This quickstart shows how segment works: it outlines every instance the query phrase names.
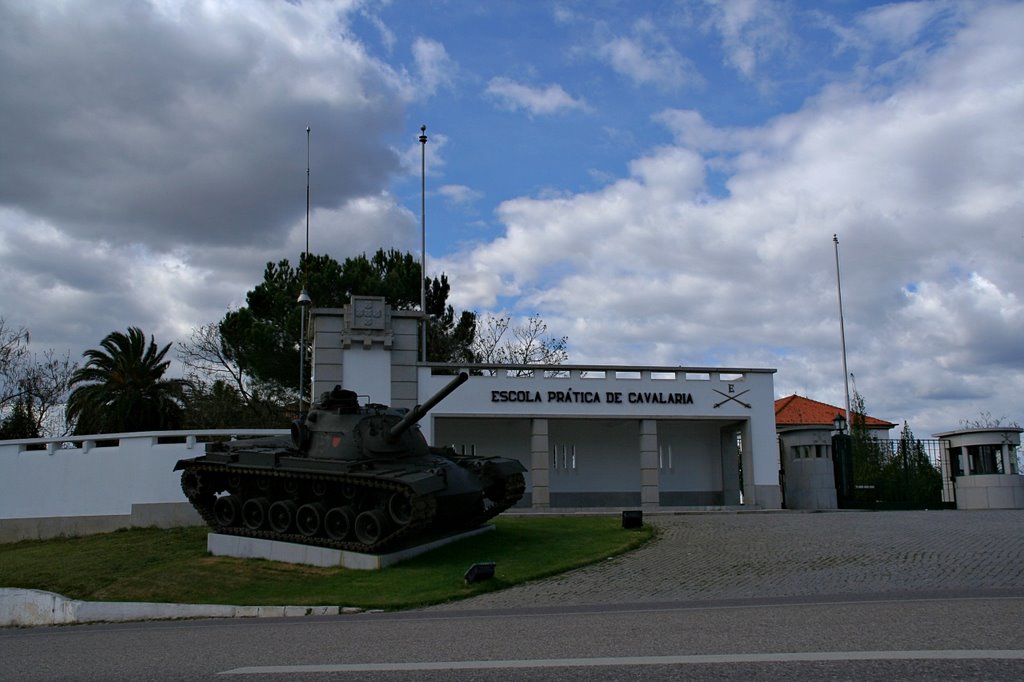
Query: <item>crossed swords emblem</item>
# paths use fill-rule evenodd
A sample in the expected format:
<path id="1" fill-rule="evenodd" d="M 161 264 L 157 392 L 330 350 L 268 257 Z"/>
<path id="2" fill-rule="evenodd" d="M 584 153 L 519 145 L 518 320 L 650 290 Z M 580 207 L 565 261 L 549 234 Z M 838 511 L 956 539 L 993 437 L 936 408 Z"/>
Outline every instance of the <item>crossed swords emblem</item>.
<path id="1" fill-rule="evenodd" d="M 713 408 L 717 408 L 730 401 L 734 401 L 747 408 L 751 408 L 751 405 L 738 399 L 741 396 L 750 391 L 750 388 L 734 395 L 730 395 L 714 389 L 715 392 L 725 397 L 725 400 L 719 402 L 713 405 Z"/>

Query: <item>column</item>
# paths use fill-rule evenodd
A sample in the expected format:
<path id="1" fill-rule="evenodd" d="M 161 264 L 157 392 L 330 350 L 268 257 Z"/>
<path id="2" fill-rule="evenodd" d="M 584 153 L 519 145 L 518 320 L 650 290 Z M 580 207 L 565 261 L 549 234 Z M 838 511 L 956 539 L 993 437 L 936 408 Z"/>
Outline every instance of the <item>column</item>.
<path id="1" fill-rule="evenodd" d="M 660 506 L 660 498 L 657 424 L 656 420 L 644 419 L 640 421 L 639 443 L 641 474 L 641 508 L 656 508 Z"/>
<path id="2" fill-rule="evenodd" d="M 531 436 L 530 441 L 531 461 L 532 499 L 532 508 L 546 509 L 550 507 L 550 474 L 548 424 L 548 420 L 533 418 L 531 422 Z"/>

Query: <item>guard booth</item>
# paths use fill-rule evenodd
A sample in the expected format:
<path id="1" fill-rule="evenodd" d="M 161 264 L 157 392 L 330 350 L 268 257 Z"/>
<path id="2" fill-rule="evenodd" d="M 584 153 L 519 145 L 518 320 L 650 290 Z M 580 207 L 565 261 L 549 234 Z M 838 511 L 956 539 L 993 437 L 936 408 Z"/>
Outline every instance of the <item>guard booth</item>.
<path id="1" fill-rule="evenodd" d="M 784 478 L 785 504 L 788 509 L 819 510 L 854 507 L 856 484 L 854 479 L 850 438 L 843 408 L 794 394 L 775 401 L 775 419 Z M 894 423 L 866 415 L 864 419 L 870 438 L 885 442 Z"/>
<path id="2" fill-rule="evenodd" d="M 1017 454 L 1021 441 L 1022 428 L 1013 426 L 965 429 L 935 434 L 945 442 L 941 454 L 940 467 L 944 480 L 952 480 L 955 499 L 945 499 L 949 496 L 944 492 L 944 502 L 955 502 L 958 509 L 1024 509 L 1024 478 L 1018 469 Z"/>

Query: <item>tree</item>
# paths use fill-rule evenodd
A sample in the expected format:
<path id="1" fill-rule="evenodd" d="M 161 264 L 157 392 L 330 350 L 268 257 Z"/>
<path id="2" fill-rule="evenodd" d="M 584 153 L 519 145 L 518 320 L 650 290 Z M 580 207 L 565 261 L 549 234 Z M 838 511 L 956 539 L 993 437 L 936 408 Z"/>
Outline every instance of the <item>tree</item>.
<path id="1" fill-rule="evenodd" d="M 246 427 L 263 428 L 288 425 L 289 420 L 283 409 L 290 397 L 272 382 L 260 381 L 243 371 L 239 365 L 229 357 L 224 347 L 220 325 L 212 323 L 194 329 L 189 340 L 177 342 L 177 355 L 187 370 L 186 378 L 189 384 L 185 421 L 186 427 L 197 428 Z"/>
<path id="2" fill-rule="evenodd" d="M 409 253 L 403 253 L 394 249 L 386 251 L 380 249 L 369 259 L 365 254 L 352 258 L 347 258 L 341 268 L 340 291 L 345 293 L 346 304 L 350 295 L 383 296 L 395 309 L 410 310 L 420 307 L 420 263 Z M 425 282 L 428 293 L 433 285 L 429 277 Z M 427 309 L 431 308 L 429 295 Z M 447 299 L 447 289 L 443 298 Z"/>
<path id="3" fill-rule="evenodd" d="M 961 428 L 968 429 L 999 428 L 1001 427 L 1012 428 L 1020 428 L 1020 424 L 1013 420 L 1009 419 L 1006 416 L 993 418 L 990 412 L 984 411 L 979 414 L 979 418 L 974 420 L 968 419 L 960 419 Z"/>
<path id="4" fill-rule="evenodd" d="M 67 406 L 67 420 L 75 424 L 74 434 L 88 434 L 177 429 L 182 425 L 187 381 L 180 379 L 165 379 L 164 375 L 170 363 L 164 358 L 171 344 L 159 348 L 151 336 L 148 345 L 144 333 L 138 327 L 130 327 L 127 333 L 113 332 L 103 339 L 100 349 L 85 350 L 86 364 L 75 372 L 71 380 L 72 389 Z"/>
<path id="5" fill-rule="evenodd" d="M 77 368 L 77 363 L 71 362 L 69 353 L 59 357 L 52 349 L 44 351 L 41 358 L 29 351 L 30 333 L 25 327 L 16 329 L 8 327 L 4 318 L 0 317 L 0 414 L 4 419 L 15 418 L 14 411 L 21 409 L 16 421 L 24 426 L 19 428 L 19 432 L 32 432 L 35 436 L 53 431 L 56 421 L 53 416 L 65 401 L 71 376 Z"/>
<path id="6" fill-rule="evenodd" d="M 567 337 L 547 337 L 547 324 L 536 314 L 529 317 L 523 325 L 513 325 L 510 315 L 498 316 L 488 315 L 481 319 L 479 323 L 473 348 L 480 362 L 499 364 L 536 364 L 547 365 L 562 364 L 568 360 Z"/>
<path id="7" fill-rule="evenodd" d="M 895 451 L 882 463 L 879 477 L 882 488 L 882 499 L 894 505 L 916 508 L 941 505 L 942 500 L 942 485 L 941 472 L 932 464 L 925 451 L 923 443 L 915 438 L 907 422 L 905 421 Z"/>
<path id="8" fill-rule="evenodd" d="M 17 400 L 13 408 L 0 424 L 0 440 L 9 439 L 19 439 L 40 438 L 39 427 L 32 412 L 32 403 L 26 396 Z"/>
<path id="9" fill-rule="evenodd" d="M 299 338 L 303 310 L 295 303 L 305 282 L 312 298 L 319 307 L 340 307 L 348 298 L 341 284 L 341 266 L 329 256 L 310 256 L 307 261 L 304 257 L 299 269 L 293 268 L 286 258 L 278 263 L 267 263 L 263 281 L 247 294 L 247 306 L 227 313 L 219 324 L 220 344 L 219 352 L 225 360 L 236 365 L 243 374 L 258 382 L 273 382 L 280 386 L 293 385 L 295 370 L 299 364 Z"/>
<path id="10" fill-rule="evenodd" d="M 343 307 L 353 295 L 383 296 L 394 309 L 418 309 L 420 300 L 420 265 L 410 254 L 380 249 L 371 257 L 364 255 L 346 259 L 342 265 L 327 255 L 302 256 L 299 268 L 293 268 L 287 259 L 266 265 L 263 281 L 247 294 L 247 306 L 228 313 L 219 324 L 223 359 L 236 364 L 242 373 L 258 381 L 272 382 L 281 387 L 295 386 L 295 371 L 299 364 L 299 344 L 302 309 L 295 303 L 304 286 L 317 307 Z M 449 288 L 446 275 L 426 281 L 427 312 L 432 321 L 428 345 L 429 359 L 436 361 L 465 361 L 471 340 L 473 313 L 462 313 L 457 319 L 447 302 Z"/>
<path id="11" fill-rule="evenodd" d="M 866 408 L 863 396 L 854 390 L 851 402 L 850 449 L 853 466 L 853 480 L 855 487 L 854 498 L 861 505 L 872 506 L 879 500 L 883 454 L 878 443 L 872 436 L 866 424 Z"/>
<path id="12" fill-rule="evenodd" d="M 427 347 L 428 360 L 455 363 L 474 363 L 479 361 L 474 348 L 477 326 L 477 315 L 469 311 L 462 311 L 456 323 L 454 308 L 446 303 L 450 289 L 447 276 L 443 273 L 440 278 L 431 279 L 425 293 L 428 318 Z"/>
<path id="13" fill-rule="evenodd" d="M 283 406 L 287 404 L 287 397 L 267 394 L 257 389 L 247 398 L 243 397 L 234 386 L 220 380 L 209 382 L 193 378 L 189 389 L 184 420 L 184 428 L 207 429 L 232 427 L 239 428 L 288 428 L 292 417 Z"/>

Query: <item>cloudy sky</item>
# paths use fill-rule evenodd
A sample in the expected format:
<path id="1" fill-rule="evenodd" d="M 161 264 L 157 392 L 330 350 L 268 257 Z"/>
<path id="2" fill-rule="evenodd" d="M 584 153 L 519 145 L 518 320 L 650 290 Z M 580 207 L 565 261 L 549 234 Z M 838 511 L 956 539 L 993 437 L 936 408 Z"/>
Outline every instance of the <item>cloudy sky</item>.
<path id="1" fill-rule="evenodd" d="M 297 259 L 305 240 L 306 126 L 311 127 L 311 251 L 342 259 L 387 246 L 419 253 L 421 124 L 427 124 L 427 271 L 448 273 L 456 308 L 543 318 L 553 335 L 567 335 L 572 363 L 776 368 L 776 395 L 800 394 L 841 405 L 843 392 L 833 235 L 838 234 L 850 372 L 872 415 L 909 425 L 922 437 L 983 414 L 1024 420 L 1024 4 L 993 2 L 603 1 L 348 0 L 336 2 L 126 0 L 0 1 L 0 314 L 10 326 L 29 327 L 36 348 L 67 350 L 76 358 L 110 332 L 136 325 L 166 344 L 242 305 L 268 260 Z"/>

